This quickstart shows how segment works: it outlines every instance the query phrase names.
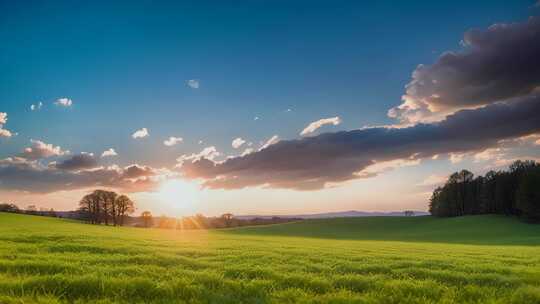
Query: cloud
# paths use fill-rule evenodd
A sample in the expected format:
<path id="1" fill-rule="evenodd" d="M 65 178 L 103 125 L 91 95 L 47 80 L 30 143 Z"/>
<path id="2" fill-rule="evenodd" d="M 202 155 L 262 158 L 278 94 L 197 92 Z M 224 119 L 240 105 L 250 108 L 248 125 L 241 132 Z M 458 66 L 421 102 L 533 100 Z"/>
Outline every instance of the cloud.
<path id="1" fill-rule="evenodd" d="M 180 170 L 187 177 L 204 179 L 206 187 L 231 189 L 252 186 L 263 186 L 275 188 L 287 188 L 303 190 L 319 189 L 330 183 L 335 183 L 365 177 L 365 169 L 377 163 L 399 160 L 413 161 L 432 157 L 439 154 L 478 152 L 496 146 L 500 140 L 520 137 L 540 132 L 540 96 L 529 96 L 507 103 L 499 103 L 472 110 L 462 110 L 450 115 L 440 122 L 398 128 L 380 127 L 330 133 L 294 140 L 283 140 L 257 152 L 229 159 L 219 163 L 203 158 L 182 164 Z"/>
<path id="2" fill-rule="evenodd" d="M 200 87 L 200 83 L 199 80 L 195 79 L 191 79 L 187 81 L 187 85 L 193 89 L 198 89 Z"/>
<path id="3" fill-rule="evenodd" d="M 149 136 L 149 132 L 148 132 L 147 128 L 143 128 L 141 129 L 136 131 L 132 134 L 132 138 L 136 139 L 140 138 L 144 138 Z"/>
<path id="4" fill-rule="evenodd" d="M 0 112 L 0 138 L 3 137 L 9 137 L 13 136 L 13 133 L 10 131 L 6 129 L 4 129 L 4 124 L 6 124 L 8 119 L 7 117 L 7 113 L 3 112 Z"/>
<path id="5" fill-rule="evenodd" d="M 315 132 L 318 129 L 325 125 L 329 124 L 334 125 L 338 125 L 341 123 L 341 119 L 338 117 L 333 117 L 331 118 L 327 118 L 318 120 L 311 123 L 304 129 L 302 131 L 300 134 L 302 136 Z"/>
<path id="6" fill-rule="evenodd" d="M 246 141 L 239 137 L 237 138 L 235 138 L 232 142 L 232 147 L 236 149 L 240 148 L 245 142 L 246 144 Z"/>
<path id="7" fill-rule="evenodd" d="M 447 115 L 462 109 L 475 108 L 501 101 L 510 101 L 518 97 L 523 97 L 532 93 L 540 87 L 540 21 L 540 17 L 531 17 L 528 21 L 520 23 L 502 24 L 494 24 L 486 30 L 473 29 L 466 32 L 463 39 L 465 50 L 458 52 L 445 52 L 433 65 L 419 65 L 412 75 L 412 79 L 406 87 L 406 92 L 402 99 L 402 104 L 389 110 L 388 115 L 405 123 L 428 122 L 441 120 Z"/>
<path id="8" fill-rule="evenodd" d="M 53 163 L 51 166 L 57 169 L 63 170 L 74 171 L 85 169 L 89 169 L 96 168 L 98 164 L 97 160 L 92 153 L 87 153 L 83 152 L 79 154 L 74 155 L 69 158 L 64 160 L 57 163 Z"/>
<path id="9" fill-rule="evenodd" d="M 21 157 L 30 160 L 36 160 L 56 156 L 62 156 L 70 153 L 66 150 L 62 150 L 60 146 L 56 146 L 43 142 L 43 141 L 31 139 L 31 146 L 24 149 L 20 156 Z"/>
<path id="10" fill-rule="evenodd" d="M 179 143 L 183 142 L 183 138 L 179 137 L 173 137 L 171 136 L 166 140 L 162 143 L 166 146 L 173 146 Z"/>
<path id="11" fill-rule="evenodd" d="M 110 149 L 104 151 L 101 155 L 102 158 L 107 157 L 117 156 L 118 155 L 116 151 L 112 148 L 108 148 Z"/>
<path id="12" fill-rule="evenodd" d="M 43 105 L 43 103 L 41 102 L 36 103 L 38 104 L 31 104 L 30 108 L 32 112 L 33 111 L 36 111 L 41 110 L 41 109 Z"/>
<path id="13" fill-rule="evenodd" d="M 71 107 L 73 103 L 71 99 L 67 98 L 58 98 L 54 103 L 55 105 L 65 107 Z"/>
<path id="14" fill-rule="evenodd" d="M 171 172 L 165 169 L 156 169 L 135 164 L 122 168 L 115 166 L 73 170 L 74 167 L 67 167 L 71 170 L 58 169 L 58 165 L 44 166 L 40 165 L 38 161 L 32 161 L 22 158 L 15 157 L 0 160 L 0 189 L 12 191 L 25 191 L 33 193 L 49 193 L 58 191 L 62 191 L 102 187 L 115 189 L 119 191 L 131 192 L 152 191 L 158 188 L 159 184 L 164 180 L 176 177 L 177 173 Z"/>
<path id="15" fill-rule="evenodd" d="M 263 143 L 259 150 L 259 151 L 267 148 L 270 146 L 279 142 L 279 136 L 277 135 L 273 135 L 272 137 L 268 139 L 265 143 Z"/>
<path id="16" fill-rule="evenodd" d="M 177 158 L 178 165 L 176 166 L 182 166 L 183 163 L 189 161 L 193 162 L 198 161 L 202 159 L 211 160 L 213 160 L 221 155 L 214 146 L 210 146 L 205 148 L 200 152 L 189 155 L 185 155 L 185 154 Z"/>
<path id="17" fill-rule="evenodd" d="M 253 120 L 256 121 L 260 119 L 258 116 L 255 116 Z"/>

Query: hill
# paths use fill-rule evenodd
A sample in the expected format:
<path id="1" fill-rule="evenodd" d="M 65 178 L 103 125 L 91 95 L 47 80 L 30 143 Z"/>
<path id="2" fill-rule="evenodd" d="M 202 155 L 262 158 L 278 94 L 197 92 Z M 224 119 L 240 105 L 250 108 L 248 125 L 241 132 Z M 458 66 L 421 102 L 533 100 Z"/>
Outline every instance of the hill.
<path id="1" fill-rule="evenodd" d="M 361 217 L 384 216 L 404 216 L 404 211 L 382 212 L 367 212 L 361 211 L 351 210 L 349 211 L 333 212 L 321 213 L 309 214 L 287 215 L 243 215 L 235 216 L 235 218 L 245 219 L 264 218 L 281 217 L 279 218 L 310 219 L 328 218 L 351 217 Z M 424 211 L 414 211 L 414 214 L 418 216 L 429 215 L 429 213 Z"/>
<path id="2" fill-rule="evenodd" d="M 526 224 L 510 218 L 485 216 L 445 219 L 426 217 L 402 218 L 388 217 L 309 220 L 281 225 L 212 231 L 183 231 L 87 225 L 72 220 L 0 213 L 0 303 L 288 303 L 540 303 L 540 267 L 539 226 Z"/>
<path id="3" fill-rule="evenodd" d="M 437 218 L 429 216 L 407 217 L 381 217 L 314 219 L 287 224 L 256 227 L 247 227 L 236 229 L 230 232 L 242 234 L 285 236 L 310 237 L 332 239 L 367 240 L 456 243 L 471 244 L 519 244 L 536 245 L 540 244 L 540 226 L 526 223 L 516 218 L 497 215 L 481 215 L 479 216 L 467 216 L 451 218 Z"/>

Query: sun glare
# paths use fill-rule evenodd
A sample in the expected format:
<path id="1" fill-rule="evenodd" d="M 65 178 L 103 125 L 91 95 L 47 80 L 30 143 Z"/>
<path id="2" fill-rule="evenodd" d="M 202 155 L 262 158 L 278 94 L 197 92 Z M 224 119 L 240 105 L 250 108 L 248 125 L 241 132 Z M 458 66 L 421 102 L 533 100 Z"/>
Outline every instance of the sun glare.
<path id="1" fill-rule="evenodd" d="M 199 189 L 196 184 L 180 180 L 170 180 L 163 183 L 158 193 L 159 199 L 165 204 L 175 209 L 187 211 L 191 211 L 195 209 L 199 199 Z"/>

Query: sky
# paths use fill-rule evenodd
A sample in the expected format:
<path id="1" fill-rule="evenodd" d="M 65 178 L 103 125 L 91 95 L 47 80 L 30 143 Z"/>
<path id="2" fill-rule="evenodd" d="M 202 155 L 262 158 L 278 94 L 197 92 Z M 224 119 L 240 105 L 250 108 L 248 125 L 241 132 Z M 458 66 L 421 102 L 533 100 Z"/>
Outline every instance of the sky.
<path id="1" fill-rule="evenodd" d="M 95 1 L 84 3 L 69 1 L 0 1 L 0 201 L 64 210 L 75 209 L 81 197 L 92 189 L 107 188 L 130 195 L 139 209 L 177 216 L 198 213 L 213 215 L 229 212 L 236 214 L 290 214 L 348 210 L 387 211 L 411 209 L 426 210 L 431 191 L 453 172 L 466 167 L 478 175 L 490 169 L 502 169 L 515 159 L 540 159 L 540 58 L 540 6 L 533 1 L 240 1 L 233 4 L 217 1 L 114 1 Z"/>

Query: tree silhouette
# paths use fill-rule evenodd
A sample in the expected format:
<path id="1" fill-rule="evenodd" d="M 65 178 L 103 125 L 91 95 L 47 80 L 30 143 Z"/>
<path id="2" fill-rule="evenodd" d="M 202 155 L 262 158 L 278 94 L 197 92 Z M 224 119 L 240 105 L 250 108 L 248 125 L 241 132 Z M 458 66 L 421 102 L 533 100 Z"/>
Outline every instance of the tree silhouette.
<path id="1" fill-rule="evenodd" d="M 149 211 L 145 211 L 141 213 L 141 218 L 143 219 L 144 225 L 147 228 L 151 226 L 153 217 L 151 212 Z"/>

